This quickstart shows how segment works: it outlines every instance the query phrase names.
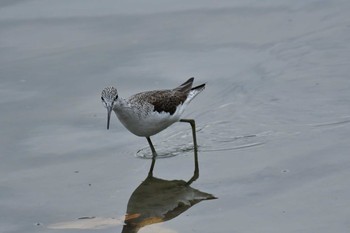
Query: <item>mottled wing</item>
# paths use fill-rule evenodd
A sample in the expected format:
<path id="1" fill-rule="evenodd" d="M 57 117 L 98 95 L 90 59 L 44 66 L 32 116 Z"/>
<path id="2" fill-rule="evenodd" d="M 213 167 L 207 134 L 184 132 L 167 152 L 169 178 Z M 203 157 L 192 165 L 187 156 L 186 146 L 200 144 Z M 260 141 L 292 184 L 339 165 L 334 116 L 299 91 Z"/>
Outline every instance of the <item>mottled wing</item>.
<path id="1" fill-rule="evenodd" d="M 172 116 L 175 112 L 177 107 L 185 102 L 191 90 L 192 85 L 194 77 L 187 80 L 187 81 L 176 88 L 171 90 L 160 90 L 150 91 L 139 93 L 135 95 L 130 98 L 133 102 L 139 105 L 145 104 L 149 104 L 153 106 L 153 111 L 160 112 L 158 113 L 165 112 L 170 113 Z"/>
<path id="2" fill-rule="evenodd" d="M 158 91 L 152 91 L 140 93 L 133 96 L 133 100 L 134 98 L 138 99 L 139 104 L 140 103 L 147 103 L 151 104 L 154 108 L 153 110 L 160 113 L 162 112 L 166 112 L 171 114 L 171 115 L 175 113 L 177 106 L 181 104 L 186 100 L 188 93 L 172 90 L 160 90 Z"/>
<path id="3" fill-rule="evenodd" d="M 150 103 L 154 106 L 154 111 L 161 112 L 166 112 L 171 114 L 171 115 L 175 113 L 177 107 L 182 104 L 186 99 L 188 95 L 188 93 L 181 92 L 172 90 L 168 91 L 164 91 L 158 92 L 153 95 L 152 96 Z"/>
<path id="4" fill-rule="evenodd" d="M 176 88 L 172 90 L 155 91 L 151 92 L 151 94 L 148 101 L 150 103 L 154 106 L 154 111 L 161 112 L 166 112 L 171 114 L 171 115 L 175 113 L 176 109 L 179 105 L 183 104 L 184 102 L 187 98 L 192 86 L 194 78 L 192 77 L 182 84 Z"/>

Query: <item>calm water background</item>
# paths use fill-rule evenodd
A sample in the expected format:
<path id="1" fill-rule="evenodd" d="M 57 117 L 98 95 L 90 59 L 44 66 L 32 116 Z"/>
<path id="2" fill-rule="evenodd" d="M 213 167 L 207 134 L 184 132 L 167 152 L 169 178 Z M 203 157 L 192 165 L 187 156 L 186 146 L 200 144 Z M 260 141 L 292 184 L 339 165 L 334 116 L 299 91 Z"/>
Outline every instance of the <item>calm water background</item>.
<path id="1" fill-rule="evenodd" d="M 51 229 L 53 224 L 74 221 L 83 216 L 95 216 L 102 219 L 116 218 L 122 221 L 130 194 L 146 177 L 151 160 L 137 158 L 136 152 L 147 146 L 146 140 L 132 135 L 113 117 L 110 130 L 106 131 L 106 111 L 100 103 L 100 91 L 107 85 L 117 86 L 120 96 L 126 97 L 140 91 L 175 87 L 194 75 L 196 84 L 207 83 L 207 88 L 191 104 L 184 117 L 196 119 L 198 130 L 200 178 L 191 186 L 217 196 L 217 200 L 201 202 L 173 220 L 139 231 L 176 232 L 347 232 L 350 228 L 350 159 L 349 155 L 350 119 L 350 1 L 288 1 L 284 0 L 258 1 L 158 1 L 146 2 L 72 0 L 1 0 L 0 7 L 0 232 L 83 232 L 78 229 Z M 157 160 L 155 175 L 164 179 L 188 179 L 193 173 L 192 151 L 188 151 L 171 158 Z M 191 145 L 190 126 L 177 123 L 153 139 L 158 150 L 176 150 Z M 114 223 L 101 229 L 91 226 L 91 232 L 121 232 L 122 223 Z"/>

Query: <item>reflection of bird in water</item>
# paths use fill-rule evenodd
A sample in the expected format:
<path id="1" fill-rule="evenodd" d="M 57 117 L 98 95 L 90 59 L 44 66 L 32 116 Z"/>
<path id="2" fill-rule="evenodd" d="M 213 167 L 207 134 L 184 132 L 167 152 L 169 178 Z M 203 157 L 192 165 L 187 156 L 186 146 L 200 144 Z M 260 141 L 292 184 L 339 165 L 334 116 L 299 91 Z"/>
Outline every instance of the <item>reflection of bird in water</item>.
<path id="1" fill-rule="evenodd" d="M 157 157 L 152 157 L 152 164 L 147 177 L 135 190 L 129 199 L 122 233 L 136 233 L 143 227 L 153 224 L 170 220 L 178 216 L 194 205 L 204 200 L 217 199 L 212 194 L 206 193 L 190 187 L 190 186 L 199 176 L 198 153 L 195 149 L 194 154 L 194 172 L 192 177 L 187 182 L 183 180 L 166 180 L 154 177 L 153 176 L 153 168 Z M 77 221 L 63 222 L 49 225 L 49 229 L 101 229 L 113 225 L 119 225 L 121 222 L 114 218 L 105 218 L 90 216 L 80 217 Z"/>
<path id="2" fill-rule="evenodd" d="M 142 182 L 132 194 L 127 205 L 127 213 L 125 219 L 125 224 L 121 233 L 136 233 L 141 228 L 151 224 L 167 221 L 176 217 L 194 205 L 204 200 L 216 199 L 213 195 L 200 191 L 189 186 L 188 182 L 181 180 L 174 180 L 170 181 L 148 176 L 145 181 Z"/>
<path id="3" fill-rule="evenodd" d="M 156 160 L 154 156 L 148 177 L 138 186 L 129 199 L 127 207 L 127 213 L 125 217 L 124 225 L 122 233 L 136 233 L 143 227 L 152 224 L 170 220 L 176 217 L 194 205 L 204 200 L 217 199 L 213 195 L 198 190 L 189 186 L 199 177 L 198 154 L 196 150 L 194 152 L 194 173 L 189 181 L 179 180 L 165 180 L 154 177 L 152 171 Z"/>
<path id="4" fill-rule="evenodd" d="M 120 98 L 115 87 L 106 87 L 102 92 L 101 97 L 103 105 L 107 108 L 107 129 L 109 129 L 111 111 L 113 110 L 123 125 L 131 132 L 138 136 L 146 137 L 152 152 L 154 158 L 157 154 L 151 141 L 150 136 L 155 135 L 177 121 L 191 123 L 193 137 L 194 149 L 197 150 L 195 123 L 194 119 L 180 119 L 180 117 L 191 100 L 205 88 L 205 83 L 195 87 L 192 87 L 194 78 L 191 78 L 176 88 L 173 89 L 149 91 L 136 94 L 127 99 Z"/>
<path id="5" fill-rule="evenodd" d="M 145 226 L 170 220 L 178 216 L 196 204 L 204 200 L 217 199 L 212 195 L 190 187 L 190 185 L 193 180 L 192 178 L 188 182 L 181 180 L 165 180 L 149 176 L 136 188 L 136 190 L 132 193 L 127 206 L 127 213 L 125 217 L 122 233 L 135 233 Z M 85 216 L 71 221 L 61 222 L 52 224 L 47 227 L 50 229 L 56 229 L 67 230 L 71 229 L 80 230 L 84 230 L 103 229 L 118 226 L 122 224 L 122 220 L 118 218 L 109 218 L 89 216 Z"/>

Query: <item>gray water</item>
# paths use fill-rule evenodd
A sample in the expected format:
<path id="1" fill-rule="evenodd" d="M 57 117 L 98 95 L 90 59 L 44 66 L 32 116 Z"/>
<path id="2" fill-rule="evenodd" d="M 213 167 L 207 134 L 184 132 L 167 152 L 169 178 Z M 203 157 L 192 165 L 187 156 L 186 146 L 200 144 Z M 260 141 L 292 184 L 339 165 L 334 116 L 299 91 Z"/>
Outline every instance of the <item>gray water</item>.
<path id="1" fill-rule="evenodd" d="M 282 0 L 260 1 L 178 1 L 126 2 L 111 0 L 60 0 L 1 0 L 0 8 L 0 232 L 87 232 L 122 232 L 125 214 L 129 209 L 147 211 L 158 205 L 164 213 L 175 208 L 179 199 L 183 205 L 165 219 L 152 214 L 154 223 L 141 228 L 139 232 L 248 232 L 347 232 L 350 228 L 350 168 L 349 145 L 350 129 L 350 34 L 349 1 L 292 1 Z M 190 125 L 177 123 L 154 137 L 153 141 L 158 152 L 173 152 L 176 156 L 157 160 L 154 171 L 155 187 L 177 187 L 173 193 L 181 195 L 163 200 L 158 191 L 146 204 L 140 197 L 147 194 L 143 189 L 151 162 L 147 157 L 147 141 L 128 132 L 113 115 L 110 131 L 106 130 L 106 111 L 100 102 L 100 94 L 105 85 L 117 86 L 120 97 L 126 97 L 141 91 L 175 87 L 193 76 L 196 84 L 207 83 L 206 89 L 190 104 L 183 117 L 196 119 L 199 148 L 199 178 L 185 188 L 180 187 L 194 175 L 194 165 Z M 145 203 L 144 207 L 135 207 L 136 203 Z"/>

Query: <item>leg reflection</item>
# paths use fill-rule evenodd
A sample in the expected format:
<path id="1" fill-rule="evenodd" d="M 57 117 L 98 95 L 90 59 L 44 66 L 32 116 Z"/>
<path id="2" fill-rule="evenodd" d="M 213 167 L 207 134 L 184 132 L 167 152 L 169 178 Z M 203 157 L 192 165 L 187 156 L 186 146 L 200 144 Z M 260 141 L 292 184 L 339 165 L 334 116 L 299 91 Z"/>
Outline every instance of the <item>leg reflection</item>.
<path id="1" fill-rule="evenodd" d="M 151 137 L 146 137 L 147 140 L 151 149 L 152 153 L 152 161 L 150 169 L 148 175 L 148 177 L 152 177 L 153 175 L 153 171 L 157 154 L 150 138 Z"/>
<path id="2" fill-rule="evenodd" d="M 152 158 L 152 161 L 149 172 L 148 173 L 148 177 L 153 177 L 153 171 L 156 159 L 156 158 L 154 155 Z"/>
<path id="3" fill-rule="evenodd" d="M 199 178 L 199 171 L 198 156 L 198 152 L 196 147 L 194 150 L 194 173 L 192 177 L 187 183 L 187 185 L 189 185 L 193 182 Z"/>
<path id="4" fill-rule="evenodd" d="M 199 178 L 199 170 L 198 153 L 197 148 L 195 148 L 194 151 L 194 171 L 193 175 L 190 180 L 186 182 L 186 185 L 191 185 L 191 183 L 192 183 Z M 152 156 L 152 160 L 150 168 L 148 173 L 148 177 L 153 177 L 153 172 L 155 164 L 157 157 L 158 156 Z"/>

